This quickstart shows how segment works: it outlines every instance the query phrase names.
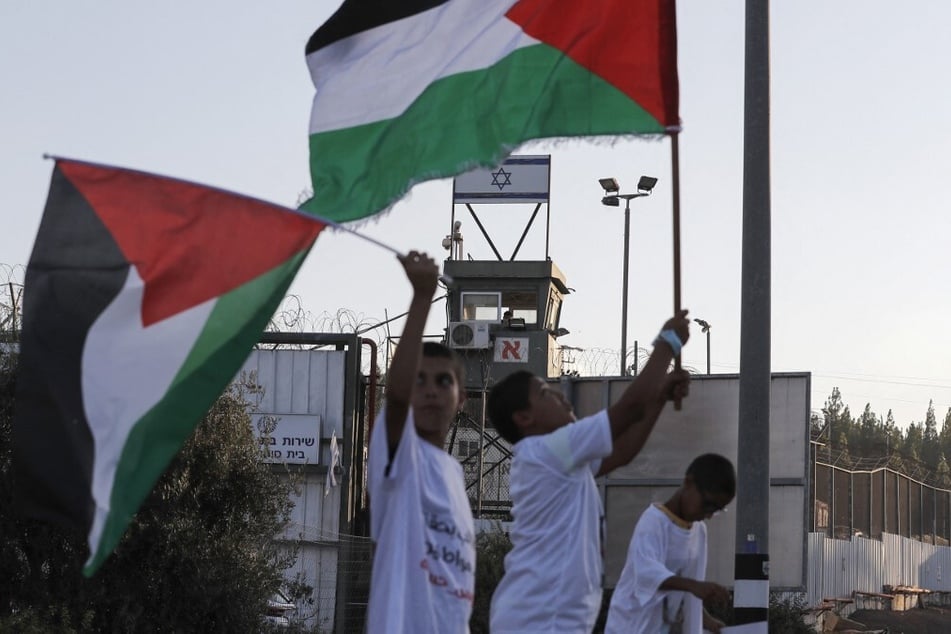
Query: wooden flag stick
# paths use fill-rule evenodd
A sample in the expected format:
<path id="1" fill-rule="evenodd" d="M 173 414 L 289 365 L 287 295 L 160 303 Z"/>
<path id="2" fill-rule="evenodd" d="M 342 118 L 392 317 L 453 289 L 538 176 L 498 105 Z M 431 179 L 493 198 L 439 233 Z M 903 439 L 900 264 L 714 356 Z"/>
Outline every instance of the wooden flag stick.
<path id="1" fill-rule="evenodd" d="M 672 183 L 672 202 L 673 216 L 672 220 L 673 234 L 673 281 L 674 303 L 674 314 L 678 315 L 681 310 L 680 226 L 680 186 L 679 163 L 679 130 L 675 130 L 671 135 Z M 675 368 L 678 372 L 681 368 L 681 356 L 679 352 L 675 357 Z M 682 407 L 681 401 L 678 397 L 674 402 L 674 409 L 679 412 Z"/>

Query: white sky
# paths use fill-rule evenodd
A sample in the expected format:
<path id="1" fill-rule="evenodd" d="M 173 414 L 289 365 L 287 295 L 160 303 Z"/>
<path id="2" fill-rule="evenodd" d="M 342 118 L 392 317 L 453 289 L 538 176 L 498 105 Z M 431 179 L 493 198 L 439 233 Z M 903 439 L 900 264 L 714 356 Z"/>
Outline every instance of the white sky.
<path id="1" fill-rule="evenodd" d="M 932 398 L 940 421 L 951 406 L 951 341 L 947 243 L 951 227 L 942 185 L 951 165 L 951 84 L 949 80 L 951 3 L 923 0 L 910 12 L 882 0 L 800 0 L 772 5 L 772 369 L 813 372 L 813 408 L 819 408 L 836 385 L 855 415 L 869 402 L 879 415 L 892 408 L 899 424 L 922 420 Z M 46 197 L 52 162 L 41 160 L 44 153 L 131 167 L 205 183 L 291 206 L 308 183 L 307 128 L 312 88 L 302 53 L 308 36 L 340 3 L 330 0 L 164 2 L 5 0 L 0 5 L 0 73 L 3 121 L 0 139 L 0 264 L 26 264 Z M 739 372 L 742 190 L 744 3 L 739 0 L 683 0 L 678 6 L 682 133 L 681 140 L 683 306 L 710 323 L 713 372 Z M 628 190 L 642 173 L 660 178 L 653 197 L 633 202 L 628 340 L 647 345 L 672 311 L 671 201 L 669 141 L 568 141 L 527 145 L 519 153 L 552 153 L 551 256 L 576 291 L 565 302 L 561 324 L 572 332 L 559 341 L 583 348 L 617 349 L 620 339 L 623 210 L 601 206 L 597 177 L 616 176 Z M 347 308 L 374 320 L 406 309 L 409 287 L 391 253 L 345 234 L 324 232 L 292 288 L 312 314 Z M 400 250 L 420 248 L 441 259 L 451 213 L 450 181 L 423 184 L 389 214 L 360 229 Z M 504 254 L 512 252 L 530 208 L 485 208 L 481 214 Z M 494 257 L 464 208 L 460 208 L 466 251 L 478 260 Z M 696 327 L 683 363 L 702 371 L 706 363 L 704 337 Z M 544 257 L 537 231 L 520 252 L 526 258 Z M 436 309 L 428 331 L 439 332 L 442 312 Z"/>

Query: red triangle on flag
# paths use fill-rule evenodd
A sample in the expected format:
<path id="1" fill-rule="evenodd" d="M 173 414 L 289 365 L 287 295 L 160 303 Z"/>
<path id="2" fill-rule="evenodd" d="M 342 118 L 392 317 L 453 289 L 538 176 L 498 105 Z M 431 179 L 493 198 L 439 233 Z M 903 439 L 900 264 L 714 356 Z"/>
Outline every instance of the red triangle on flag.
<path id="1" fill-rule="evenodd" d="M 326 224 L 276 205 L 235 194 L 187 182 L 141 172 L 59 159 L 58 167 L 84 197 L 111 233 L 123 254 L 138 270 L 145 284 L 142 312 L 143 325 L 147 326 L 228 292 L 271 270 L 310 245 Z"/>

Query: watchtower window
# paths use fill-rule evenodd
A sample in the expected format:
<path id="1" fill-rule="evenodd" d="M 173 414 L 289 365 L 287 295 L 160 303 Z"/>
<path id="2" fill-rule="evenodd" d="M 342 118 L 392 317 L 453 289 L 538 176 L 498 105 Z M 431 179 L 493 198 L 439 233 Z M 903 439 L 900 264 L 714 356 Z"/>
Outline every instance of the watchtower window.
<path id="1" fill-rule="evenodd" d="M 501 303 L 501 293 L 495 292 L 464 292 L 461 294 L 462 306 L 462 320 L 470 320 L 499 322 L 502 316 Z"/>
<path id="2" fill-rule="evenodd" d="M 503 291 L 501 294 L 502 308 L 506 313 L 510 312 L 509 317 L 524 320 L 524 324 L 528 326 L 535 326 L 538 322 L 538 303 L 536 290 L 521 290 L 519 291 Z"/>
<path id="3" fill-rule="evenodd" d="M 562 300 L 560 296 L 553 291 L 551 291 L 549 296 L 547 309 L 546 322 L 546 330 L 553 331 L 557 329 L 559 324 Z"/>

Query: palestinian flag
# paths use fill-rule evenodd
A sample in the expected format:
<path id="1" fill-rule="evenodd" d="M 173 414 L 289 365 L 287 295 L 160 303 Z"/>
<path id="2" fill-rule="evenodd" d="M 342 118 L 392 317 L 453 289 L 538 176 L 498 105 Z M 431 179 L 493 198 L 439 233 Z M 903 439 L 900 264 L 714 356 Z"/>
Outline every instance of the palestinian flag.
<path id="1" fill-rule="evenodd" d="M 304 214 L 219 190 L 139 172 L 58 159 L 54 169 L 48 200 L 25 277 L 25 297 L 13 435 L 16 502 L 27 515 L 87 530 L 90 554 L 83 573 L 90 576 L 116 546 L 131 518 L 188 436 L 246 359 L 324 224 Z"/>
<path id="2" fill-rule="evenodd" d="M 625 134 L 661 135 L 679 129 L 674 0 L 348 0 L 313 34 L 306 47 L 307 61 L 316 89 L 310 123 L 310 162 L 314 195 L 302 208 L 338 222 L 367 217 L 391 205 L 418 181 L 455 175 L 478 166 L 493 166 L 518 145 L 533 138 Z"/>

